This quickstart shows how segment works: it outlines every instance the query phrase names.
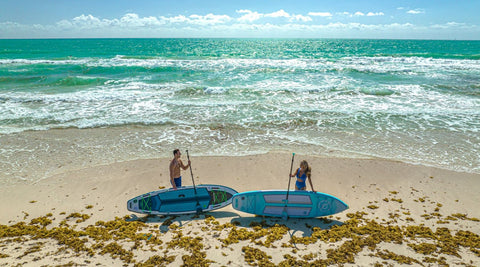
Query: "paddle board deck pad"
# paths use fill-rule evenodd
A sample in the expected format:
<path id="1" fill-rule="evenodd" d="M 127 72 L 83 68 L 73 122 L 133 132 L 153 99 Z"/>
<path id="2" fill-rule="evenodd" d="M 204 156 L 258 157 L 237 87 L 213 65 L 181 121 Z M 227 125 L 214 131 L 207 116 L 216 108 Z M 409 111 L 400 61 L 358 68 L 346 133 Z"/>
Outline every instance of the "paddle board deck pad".
<path id="1" fill-rule="evenodd" d="M 133 212 L 145 214 L 160 215 L 167 215 L 186 214 L 210 211 L 224 207 L 231 204 L 232 198 L 238 192 L 233 189 L 225 186 L 217 185 L 196 185 L 196 194 L 193 186 L 189 186 L 181 187 L 176 190 L 172 188 L 150 192 L 136 197 L 127 201 L 127 209 Z"/>
<path id="2" fill-rule="evenodd" d="M 251 191 L 239 193 L 233 196 L 232 203 L 233 208 L 240 211 L 253 214 L 276 217 L 309 218 L 332 215 L 348 209 L 348 205 L 341 200 L 335 197 L 325 193 L 309 191 L 289 191 L 288 201 L 286 200 L 287 190 L 260 190 L 258 191 Z"/>

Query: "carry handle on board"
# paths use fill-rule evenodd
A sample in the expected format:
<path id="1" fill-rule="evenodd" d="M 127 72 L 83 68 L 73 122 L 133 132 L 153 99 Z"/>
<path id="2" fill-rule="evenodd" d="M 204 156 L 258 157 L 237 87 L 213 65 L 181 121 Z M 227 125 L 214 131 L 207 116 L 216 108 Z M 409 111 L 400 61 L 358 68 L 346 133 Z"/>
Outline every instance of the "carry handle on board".
<path id="1" fill-rule="evenodd" d="M 194 180 L 193 173 L 191 165 L 191 162 L 189 156 L 188 150 L 186 150 L 187 156 L 187 158 L 190 163 L 189 165 L 191 176 L 194 189 L 195 197 L 197 202 L 196 205 L 196 209 L 197 213 L 199 213 L 203 210 L 202 209 L 199 202 L 198 198 L 195 184 Z"/>
<path id="2" fill-rule="evenodd" d="M 294 159 L 295 153 L 293 153 L 292 156 L 291 166 L 289 174 L 289 181 L 288 185 L 286 198 L 285 203 L 284 209 L 282 213 L 282 217 L 283 219 L 287 219 L 288 217 L 287 208 L 289 193 L 291 177 L 291 175 L 293 168 Z"/>

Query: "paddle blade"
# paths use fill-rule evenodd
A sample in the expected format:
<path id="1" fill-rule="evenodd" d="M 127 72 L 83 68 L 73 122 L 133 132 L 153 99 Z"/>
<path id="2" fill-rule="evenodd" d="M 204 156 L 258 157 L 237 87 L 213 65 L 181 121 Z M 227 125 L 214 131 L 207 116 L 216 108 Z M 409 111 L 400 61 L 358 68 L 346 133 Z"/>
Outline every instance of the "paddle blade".
<path id="1" fill-rule="evenodd" d="M 287 220 L 288 218 L 287 208 L 285 207 L 282 213 L 282 218 L 283 220 Z"/>

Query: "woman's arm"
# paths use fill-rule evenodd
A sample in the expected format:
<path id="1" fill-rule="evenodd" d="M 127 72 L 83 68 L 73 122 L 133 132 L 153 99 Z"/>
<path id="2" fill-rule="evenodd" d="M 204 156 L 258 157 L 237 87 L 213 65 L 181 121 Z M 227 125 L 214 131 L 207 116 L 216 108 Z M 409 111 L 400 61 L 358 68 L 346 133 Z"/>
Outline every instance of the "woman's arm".
<path id="1" fill-rule="evenodd" d="M 292 174 L 290 174 L 290 177 L 292 177 L 296 176 L 299 170 L 298 169 Z"/>
<path id="2" fill-rule="evenodd" d="M 311 178 L 311 175 L 308 176 L 309 183 L 313 192 L 316 192 L 314 189 Z"/>

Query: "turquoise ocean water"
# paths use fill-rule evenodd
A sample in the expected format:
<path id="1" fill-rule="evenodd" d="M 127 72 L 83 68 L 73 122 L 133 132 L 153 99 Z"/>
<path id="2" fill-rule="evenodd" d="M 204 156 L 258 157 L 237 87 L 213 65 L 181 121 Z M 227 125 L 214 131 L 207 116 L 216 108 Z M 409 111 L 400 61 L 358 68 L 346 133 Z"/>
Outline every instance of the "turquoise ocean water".
<path id="1" fill-rule="evenodd" d="M 129 152 L 141 158 L 169 156 L 173 147 L 187 147 L 198 155 L 241 155 L 280 150 L 301 153 L 327 155 L 333 151 L 337 154 L 376 157 L 430 165 L 455 170 L 480 173 L 480 41 L 362 40 L 258 39 L 67 39 L 63 40 L 0 40 L 0 136 L 5 140 L 26 133 L 32 134 L 55 129 L 97 129 L 126 130 L 130 136 L 110 145 L 117 147 L 123 144 L 126 151 L 130 141 L 135 149 Z M 11 168 L 20 166 L 10 162 L 23 152 L 35 153 L 35 148 L 27 148 L 4 141 L 0 150 L 0 161 Z M 86 138 L 78 142 L 97 148 L 101 142 Z"/>

